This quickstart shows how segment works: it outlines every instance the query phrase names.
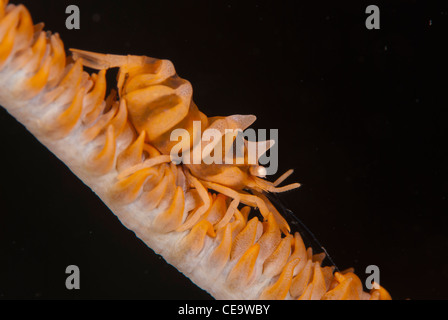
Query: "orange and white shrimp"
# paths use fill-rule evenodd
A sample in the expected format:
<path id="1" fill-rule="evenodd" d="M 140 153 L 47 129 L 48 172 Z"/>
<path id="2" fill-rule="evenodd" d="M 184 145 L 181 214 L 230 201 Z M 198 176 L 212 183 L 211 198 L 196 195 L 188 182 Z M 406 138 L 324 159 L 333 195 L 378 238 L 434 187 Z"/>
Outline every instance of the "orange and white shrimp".
<path id="1" fill-rule="evenodd" d="M 97 194 L 126 227 L 133 231 L 145 243 L 168 262 L 217 299 L 390 299 L 389 293 L 380 286 L 366 293 L 359 278 L 352 272 L 335 272 L 333 267 L 321 265 L 325 255 L 313 253 L 312 248 L 307 248 L 298 232 L 291 233 L 290 226 L 266 196 L 266 192 L 281 192 L 297 188 L 298 184 L 278 187 L 292 171 L 288 172 L 273 183 L 263 178 L 265 171 L 261 166 L 243 161 L 239 164 L 174 164 L 170 152 L 175 142 L 170 139 L 171 131 L 182 128 L 194 136 L 194 121 L 200 122 L 201 128 L 218 130 L 224 139 L 226 129 L 244 130 L 255 121 L 255 116 L 206 117 L 192 101 L 192 85 L 177 75 L 172 62 L 143 56 L 125 56 L 102 54 L 73 49 L 71 57 L 66 57 L 63 43 L 58 35 L 43 31 L 41 23 L 35 26 L 25 6 L 9 4 L 7 0 L 0 0 L 0 104 L 61 160 L 87 185 Z M 106 95 L 106 71 L 111 68 L 119 68 L 116 89 Z M 84 66 L 99 70 L 98 73 L 89 74 L 83 70 Z M 189 139 L 186 147 L 192 149 L 197 142 Z M 256 207 L 261 215 L 252 217 L 250 213 Z M 270 142 L 262 142 L 264 147 Z"/>

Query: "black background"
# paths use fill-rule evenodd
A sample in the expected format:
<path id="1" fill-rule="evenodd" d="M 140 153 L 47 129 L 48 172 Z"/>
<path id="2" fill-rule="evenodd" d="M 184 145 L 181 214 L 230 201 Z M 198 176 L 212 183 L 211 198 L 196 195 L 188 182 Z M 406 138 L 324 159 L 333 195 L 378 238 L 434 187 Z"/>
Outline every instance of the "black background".
<path id="1" fill-rule="evenodd" d="M 354 267 L 363 280 L 366 266 L 373 264 L 381 269 L 381 282 L 395 299 L 445 299 L 448 282 L 447 183 L 446 51 L 448 8 L 447 1 L 347 1 L 343 3 L 331 1 L 65 1 L 23 0 L 36 22 L 45 22 L 47 30 L 60 33 L 67 47 L 107 53 L 144 55 L 172 60 L 179 75 L 193 83 L 195 104 L 207 115 L 254 114 L 259 118 L 253 128 L 279 128 L 279 175 L 291 167 L 295 170 L 292 180 L 302 183 L 301 189 L 281 195 L 284 201 L 314 233 L 341 269 Z M 120 223 L 101 201 L 54 156 L 4 110 L 0 108 L 1 170 L 0 197 L 0 298 L 21 298 L 150 299 L 207 299 L 211 297 L 158 257 Z M 79 265 L 81 272 L 81 289 L 70 291 L 65 288 L 65 267 L 71 264 Z M 377 4 L 381 11 L 381 30 L 367 30 L 365 8 L 370 4 Z M 67 30 L 65 9 L 68 4 L 78 5 L 81 12 L 81 30 Z"/>

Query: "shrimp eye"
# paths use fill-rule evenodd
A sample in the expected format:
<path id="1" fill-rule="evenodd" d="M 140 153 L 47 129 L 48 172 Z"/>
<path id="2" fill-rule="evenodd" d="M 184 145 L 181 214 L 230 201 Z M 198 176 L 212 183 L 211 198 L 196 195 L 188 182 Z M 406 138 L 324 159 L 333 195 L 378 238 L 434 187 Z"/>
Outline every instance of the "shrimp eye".
<path id="1" fill-rule="evenodd" d="M 267 177 L 266 176 L 267 172 L 266 168 L 262 166 L 257 165 L 255 166 L 250 167 L 250 173 L 255 176 L 263 178 Z"/>

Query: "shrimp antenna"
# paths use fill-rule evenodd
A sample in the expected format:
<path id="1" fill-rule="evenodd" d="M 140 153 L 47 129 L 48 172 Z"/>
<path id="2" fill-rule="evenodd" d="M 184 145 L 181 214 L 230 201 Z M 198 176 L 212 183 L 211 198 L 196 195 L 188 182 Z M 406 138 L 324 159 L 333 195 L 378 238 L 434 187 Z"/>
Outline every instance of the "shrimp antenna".
<path id="1" fill-rule="evenodd" d="M 311 231 L 297 216 L 292 210 L 288 209 L 285 203 L 279 197 L 276 193 L 266 193 L 266 195 L 273 205 L 275 206 L 285 219 L 289 220 L 291 227 L 296 228 L 301 235 L 312 247 L 321 249 L 325 254 L 325 258 L 327 258 L 330 264 L 335 267 L 335 272 L 339 272 L 339 269 L 323 245 L 318 241 L 316 237 Z"/>

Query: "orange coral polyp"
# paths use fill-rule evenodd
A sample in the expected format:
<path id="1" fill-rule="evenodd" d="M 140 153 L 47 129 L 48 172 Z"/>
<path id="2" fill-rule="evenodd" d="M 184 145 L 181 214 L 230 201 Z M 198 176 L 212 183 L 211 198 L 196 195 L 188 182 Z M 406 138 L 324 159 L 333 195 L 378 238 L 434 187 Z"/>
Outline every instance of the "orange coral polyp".
<path id="1" fill-rule="evenodd" d="M 177 76 L 172 62 L 141 56 L 125 56 L 101 54 L 72 49 L 74 61 L 65 57 L 63 44 L 58 35 L 52 35 L 42 30 L 42 23 L 34 26 L 26 8 L 0 0 L 0 103 L 73 171 L 81 179 L 94 190 L 125 226 L 134 231 L 139 238 L 211 295 L 219 299 L 390 299 L 390 295 L 381 286 L 364 293 L 360 279 L 352 272 L 340 273 L 329 267 L 322 266 L 323 254 L 313 254 L 311 248 L 307 249 L 299 233 L 291 233 L 287 222 L 269 201 L 263 192 L 281 192 L 295 188 L 300 185 L 279 186 L 293 171 L 289 171 L 273 183 L 258 177 L 264 175 L 263 168 L 246 163 L 237 165 L 187 165 L 170 163 L 169 153 L 173 143 L 169 138 L 170 131 L 181 127 L 193 134 L 193 121 L 200 121 L 203 128 L 230 129 L 245 129 L 255 120 L 254 116 L 207 117 L 200 112 L 192 100 L 192 88 L 189 82 Z M 114 91 L 106 97 L 106 69 L 119 67 L 117 86 L 118 97 Z M 263 217 L 263 221 L 248 214 L 252 208 L 258 208 Z M 82 65 L 101 71 L 91 75 L 82 70 Z"/>

